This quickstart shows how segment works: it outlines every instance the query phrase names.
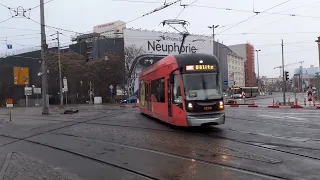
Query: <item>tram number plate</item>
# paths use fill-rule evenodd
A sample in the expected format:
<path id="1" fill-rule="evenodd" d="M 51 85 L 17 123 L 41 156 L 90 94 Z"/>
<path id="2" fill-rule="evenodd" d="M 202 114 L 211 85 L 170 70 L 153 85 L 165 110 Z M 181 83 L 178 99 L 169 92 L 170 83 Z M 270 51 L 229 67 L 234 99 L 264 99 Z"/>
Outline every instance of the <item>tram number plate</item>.
<path id="1" fill-rule="evenodd" d="M 212 110 L 212 107 L 210 106 L 206 107 L 204 107 L 204 109 L 205 111 Z"/>

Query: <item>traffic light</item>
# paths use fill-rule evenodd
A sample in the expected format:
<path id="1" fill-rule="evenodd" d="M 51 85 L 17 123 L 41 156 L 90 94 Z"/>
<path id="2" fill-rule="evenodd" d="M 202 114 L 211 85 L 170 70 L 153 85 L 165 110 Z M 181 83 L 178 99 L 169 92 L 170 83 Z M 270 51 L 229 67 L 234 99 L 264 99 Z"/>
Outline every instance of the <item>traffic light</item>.
<path id="1" fill-rule="evenodd" d="M 287 82 L 289 79 L 289 72 L 285 71 L 285 78 Z"/>
<path id="2" fill-rule="evenodd" d="M 289 82 L 291 84 L 293 84 L 293 82 L 291 78 Z"/>

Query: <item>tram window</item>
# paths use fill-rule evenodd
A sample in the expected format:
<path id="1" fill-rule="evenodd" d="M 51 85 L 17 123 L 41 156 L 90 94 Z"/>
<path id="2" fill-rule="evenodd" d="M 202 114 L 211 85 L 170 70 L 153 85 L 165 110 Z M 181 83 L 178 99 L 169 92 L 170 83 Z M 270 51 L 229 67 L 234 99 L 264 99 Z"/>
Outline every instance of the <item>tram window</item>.
<path id="1" fill-rule="evenodd" d="M 151 82 L 151 93 L 154 98 L 152 98 L 156 100 L 156 102 L 163 102 L 164 104 L 165 100 L 165 92 L 164 87 L 165 89 L 164 82 L 164 78 L 160 78 L 162 79 L 158 79 Z"/>
<path id="2" fill-rule="evenodd" d="M 175 104 L 181 108 L 183 108 L 182 103 L 182 95 L 180 86 L 180 82 L 178 76 L 179 75 L 174 75 L 174 82 L 173 93 L 174 97 L 173 98 L 174 104 Z"/>
<path id="3" fill-rule="evenodd" d="M 144 80 L 141 80 L 140 83 L 140 102 L 141 106 L 145 106 L 146 94 L 146 86 Z"/>

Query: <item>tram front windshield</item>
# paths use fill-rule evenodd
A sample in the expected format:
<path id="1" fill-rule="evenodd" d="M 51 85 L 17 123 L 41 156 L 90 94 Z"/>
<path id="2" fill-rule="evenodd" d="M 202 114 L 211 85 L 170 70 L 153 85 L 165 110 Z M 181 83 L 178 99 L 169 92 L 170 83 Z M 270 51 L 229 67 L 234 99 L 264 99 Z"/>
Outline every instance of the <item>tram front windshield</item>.
<path id="1" fill-rule="evenodd" d="M 208 100 L 221 98 L 222 96 L 219 83 L 219 77 L 218 73 L 196 73 L 194 74 L 183 74 L 182 76 L 184 85 L 186 100 Z"/>

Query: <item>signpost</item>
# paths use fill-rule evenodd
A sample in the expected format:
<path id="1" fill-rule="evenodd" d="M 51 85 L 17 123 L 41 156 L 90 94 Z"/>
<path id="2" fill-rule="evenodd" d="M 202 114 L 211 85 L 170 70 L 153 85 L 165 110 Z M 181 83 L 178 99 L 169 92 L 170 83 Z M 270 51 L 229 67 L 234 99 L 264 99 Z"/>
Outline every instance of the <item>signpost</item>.
<path id="1" fill-rule="evenodd" d="M 36 102 L 36 106 L 40 105 L 39 104 L 38 95 L 41 94 L 41 88 L 35 88 L 34 86 L 33 91 L 33 93 L 36 94 L 37 101 Z"/>
<path id="2" fill-rule="evenodd" d="M 63 91 L 65 94 L 66 101 L 66 105 L 67 105 L 67 101 L 68 101 L 67 97 L 68 87 L 67 79 L 65 76 L 63 79 Z"/>
<path id="3" fill-rule="evenodd" d="M 30 87 L 26 86 L 24 90 L 25 91 L 26 101 L 26 108 L 28 105 L 28 96 L 32 95 L 32 87 Z"/>

